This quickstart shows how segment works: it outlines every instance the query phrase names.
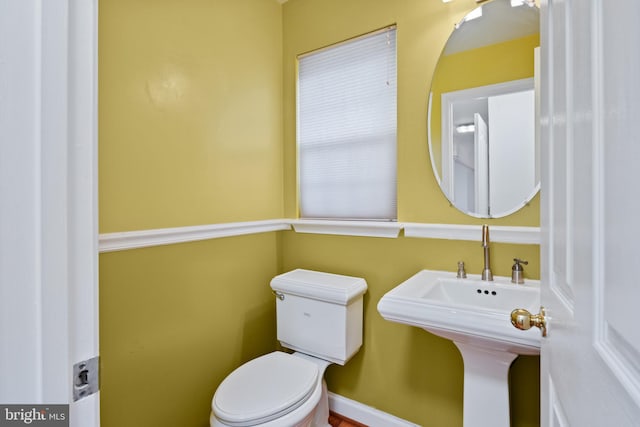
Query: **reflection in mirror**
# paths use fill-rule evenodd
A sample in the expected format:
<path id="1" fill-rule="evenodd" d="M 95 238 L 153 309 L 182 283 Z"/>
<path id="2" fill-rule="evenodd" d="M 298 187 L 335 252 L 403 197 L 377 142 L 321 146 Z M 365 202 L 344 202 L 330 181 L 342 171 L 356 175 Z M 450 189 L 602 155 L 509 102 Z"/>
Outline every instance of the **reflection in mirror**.
<path id="1" fill-rule="evenodd" d="M 429 145 L 434 172 L 445 195 L 457 209 L 473 216 L 486 218 L 503 216 L 513 213 L 530 201 L 539 188 L 539 151 L 535 134 L 536 108 L 534 69 L 534 50 L 539 44 L 539 11 L 533 4 L 523 0 L 493 0 L 475 9 L 459 23 L 446 44 L 434 74 L 429 99 Z"/>

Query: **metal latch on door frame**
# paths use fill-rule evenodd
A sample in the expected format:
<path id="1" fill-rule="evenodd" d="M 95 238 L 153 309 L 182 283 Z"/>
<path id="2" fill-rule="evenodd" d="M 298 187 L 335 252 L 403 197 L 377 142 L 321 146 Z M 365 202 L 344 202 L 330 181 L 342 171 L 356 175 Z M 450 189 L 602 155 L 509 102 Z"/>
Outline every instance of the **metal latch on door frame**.
<path id="1" fill-rule="evenodd" d="M 73 369 L 73 400 L 77 401 L 90 395 L 96 393 L 99 389 L 99 358 L 97 355 L 96 357 L 74 364 Z"/>

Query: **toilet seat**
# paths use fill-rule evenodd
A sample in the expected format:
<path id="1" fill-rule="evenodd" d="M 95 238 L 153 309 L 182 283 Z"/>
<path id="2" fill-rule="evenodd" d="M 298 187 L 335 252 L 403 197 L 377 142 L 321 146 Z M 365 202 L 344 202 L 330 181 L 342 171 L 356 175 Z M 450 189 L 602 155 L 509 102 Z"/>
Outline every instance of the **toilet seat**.
<path id="1" fill-rule="evenodd" d="M 219 386 L 212 401 L 212 408 L 216 417 L 226 424 L 232 426 L 251 426 L 267 422 L 283 416 L 301 406 L 313 393 L 319 381 L 320 375 L 318 366 L 312 362 L 286 353 L 277 351 L 249 361 L 232 372 Z"/>

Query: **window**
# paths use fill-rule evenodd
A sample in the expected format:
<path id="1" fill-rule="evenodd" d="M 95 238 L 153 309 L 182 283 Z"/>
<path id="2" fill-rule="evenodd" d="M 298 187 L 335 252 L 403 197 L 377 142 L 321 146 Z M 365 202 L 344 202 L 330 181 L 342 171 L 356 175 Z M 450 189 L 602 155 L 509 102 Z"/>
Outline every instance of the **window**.
<path id="1" fill-rule="evenodd" d="M 396 130 L 397 126 L 396 99 L 396 58 L 395 27 L 380 31 L 299 57 L 298 69 L 297 116 L 300 214 L 302 218 L 396 220 Z"/>

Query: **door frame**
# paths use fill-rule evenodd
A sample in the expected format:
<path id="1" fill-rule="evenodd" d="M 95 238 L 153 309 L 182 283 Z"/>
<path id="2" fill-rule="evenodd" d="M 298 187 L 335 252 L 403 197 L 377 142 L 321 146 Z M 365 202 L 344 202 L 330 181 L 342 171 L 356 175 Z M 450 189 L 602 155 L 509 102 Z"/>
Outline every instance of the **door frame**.
<path id="1" fill-rule="evenodd" d="M 69 117 L 69 175 L 68 186 L 71 197 L 69 203 L 69 232 L 70 236 L 69 253 L 70 263 L 69 322 L 70 354 L 69 363 L 76 363 L 99 356 L 99 285 L 98 274 L 99 256 L 98 239 L 99 235 L 98 216 L 98 0 L 67 0 L 69 9 L 68 65 L 69 101 L 68 105 Z M 100 423 L 100 391 L 75 402 L 71 399 L 70 415 L 71 427 L 98 427 Z"/>
<path id="2" fill-rule="evenodd" d="M 440 185 L 450 201 L 454 199 L 454 168 L 453 164 L 454 154 L 454 139 L 455 125 L 453 121 L 453 108 L 455 103 L 471 99 L 484 98 L 532 89 L 535 89 L 535 77 L 526 78 L 488 85 L 458 90 L 441 94 L 441 133 L 442 137 L 441 152 L 441 165 L 442 171 L 440 179 Z M 537 186 L 532 194 L 536 194 L 538 190 Z M 521 209 L 518 205 L 514 210 Z M 513 212 L 507 212 L 507 215 Z"/>
<path id="3" fill-rule="evenodd" d="M 70 426 L 99 427 L 99 392 L 73 402 L 73 364 L 98 356 L 99 333 L 98 316 L 97 102 L 97 0 L 21 0 L 0 3 L 0 56 L 4 66 L 0 68 L 0 183 L 0 198 L 3 202 L 0 212 L 0 309 L 2 316 L 0 339 L 11 351 L 0 353 L 0 401 L 4 404 L 69 404 Z"/>

